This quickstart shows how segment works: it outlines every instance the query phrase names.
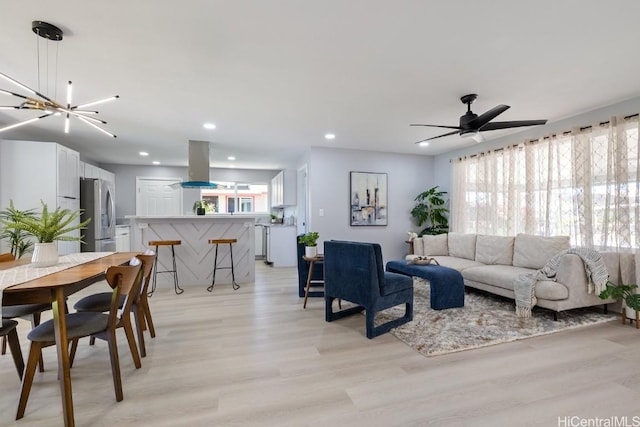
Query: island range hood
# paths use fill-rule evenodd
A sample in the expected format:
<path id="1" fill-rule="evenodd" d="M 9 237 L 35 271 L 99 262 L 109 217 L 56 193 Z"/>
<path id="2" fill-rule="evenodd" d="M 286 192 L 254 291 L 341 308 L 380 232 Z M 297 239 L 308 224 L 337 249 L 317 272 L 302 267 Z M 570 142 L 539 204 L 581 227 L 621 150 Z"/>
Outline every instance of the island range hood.
<path id="1" fill-rule="evenodd" d="M 218 188 L 218 185 L 210 181 L 209 176 L 210 169 L 209 158 L 210 143 L 206 141 L 189 140 L 189 154 L 188 177 L 188 181 L 170 185 L 174 188 L 197 188 L 214 189 Z"/>

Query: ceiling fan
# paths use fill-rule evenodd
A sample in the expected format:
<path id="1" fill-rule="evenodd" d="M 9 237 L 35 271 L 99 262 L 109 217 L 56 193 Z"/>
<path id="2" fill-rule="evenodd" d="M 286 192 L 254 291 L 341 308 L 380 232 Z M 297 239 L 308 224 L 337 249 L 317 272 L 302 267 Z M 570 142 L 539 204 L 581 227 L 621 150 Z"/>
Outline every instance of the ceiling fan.
<path id="1" fill-rule="evenodd" d="M 459 126 L 432 125 L 426 124 L 410 124 L 410 126 L 421 126 L 442 128 L 455 130 L 450 132 L 416 142 L 416 144 L 456 134 L 458 134 L 462 137 L 471 137 L 477 142 L 485 141 L 479 131 L 487 131 L 529 126 L 542 125 L 546 124 L 547 120 L 532 120 L 493 122 L 491 121 L 511 107 L 507 105 L 501 104 L 480 115 L 479 116 L 471 111 L 471 105 L 477 98 L 478 94 L 469 94 L 461 97 L 461 102 L 467 105 L 467 112 L 460 117 Z"/>

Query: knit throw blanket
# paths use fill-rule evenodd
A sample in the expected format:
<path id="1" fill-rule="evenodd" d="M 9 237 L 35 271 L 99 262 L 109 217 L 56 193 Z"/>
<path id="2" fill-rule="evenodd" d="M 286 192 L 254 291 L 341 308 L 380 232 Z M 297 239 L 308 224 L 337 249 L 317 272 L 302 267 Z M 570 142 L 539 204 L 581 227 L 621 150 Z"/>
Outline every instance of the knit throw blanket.
<path id="1" fill-rule="evenodd" d="M 600 253 L 593 249 L 581 247 L 570 248 L 559 253 L 550 259 L 543 268 L 533 273 L 525 274 L 520 275 L 514 282 L 514 289 L 516 305 L 516 313 L 518 317 L 531 317 L 531 312 L 532 308 L 537 302 L 535 295 L 535 285 L 538 280 L 555 280 L 556 276 L 562 257 L 567 254 L 573 254 L 577 255 L 582 259 L 588 279 L 588 293 L 593 293 L 600 294 L 605 288 L 609 277 L 607 269 Z"/>

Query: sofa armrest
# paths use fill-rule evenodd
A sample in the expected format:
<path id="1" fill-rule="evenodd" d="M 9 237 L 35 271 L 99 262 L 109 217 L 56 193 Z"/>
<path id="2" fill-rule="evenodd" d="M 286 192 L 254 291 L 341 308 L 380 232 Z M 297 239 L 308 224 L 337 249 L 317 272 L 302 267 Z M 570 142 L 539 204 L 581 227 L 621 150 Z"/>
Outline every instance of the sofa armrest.
<path id="1" fill-rule="evenodd" d="M 588 279 L 582 259 L 578 255 L 572 254 L 567 254 L 562 256 L 560 264 L 557 271 L 556 281 L 564 285 L 569 289 L 569 296 L 574 292 L 581 292 L 586 294 L 588 291 Z"/>
<path id="2" fill-rule="evenodd" d="M 569 298 L 574 301 L 578 302 L 578 306 L 584 306 L 593 305 L 593 301 L 605 304 L 615 302 L 615 299 L 599 300 L 598 293 L 588 294 L 588 284 L 589 280 L 582 260 L 578 255 L 572 254 L 567 254 L 562 257 L 560 265 L 557 272 L 556 280 L 569 289 Z M 611 260 L 605 258 L 605 263 L 610 270 L 615 268 L 615 263 L 611 264 Z M 618 278 L 617 271 L 610 271 L 610 277 Z"/>

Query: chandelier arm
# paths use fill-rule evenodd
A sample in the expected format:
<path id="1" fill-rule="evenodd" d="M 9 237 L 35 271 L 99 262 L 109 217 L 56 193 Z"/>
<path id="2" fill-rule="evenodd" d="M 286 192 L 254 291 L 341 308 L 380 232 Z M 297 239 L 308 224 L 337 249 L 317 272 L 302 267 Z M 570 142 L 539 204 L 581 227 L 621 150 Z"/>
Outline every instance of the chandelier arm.
<path id="1" fill-rule="evenodd" d="M 70 114 L 76 117 L 81 118 L 95 122 L 105 125 L 107 124 L 107 122 L 103 120 L 94 117 L 86 116 L 75 111 L 62 108 L 64 109 L 60 109 L 60 111 Z"/>
<path id="2" fill-rule="evenodd" d="M 0 93 L 8 95 L 10 95 L 24 99 L 29 99 L 28 97 L 17 93 L 0 89 Z"/>
<path id="3" fill-rule="evenodd" d="M 37 91 L 36 91 L 21 83 L 5 74 L 1 72 L 0 73 L 0 77 L 4 78 L 10 82 L 33 94 L 38 96 L 45 100 L 55 104 L 57 104 L 55 101 Z"/>
<path id="4" fill-rule="evenodd" d="M 48 113 L 50 114 L 45 114 L 36 118 L 34 118 L 26 120 L 7 126 L 0 128 L 0 132 L 1 132 L 21 126 L 28 124 L 47 117 L 51 116 L 53 113 Z"/>
<path id="5" fill-rule="evenodd" d="M 79 119 L 89 125 L 102 132 L 111 137 L 116 138 L 116 135 L 113 134 L 100 127 L 93 123 L 87 120 L 88 119 L 82 116 L 78 116 Z"/>
<path id="6" fill-rule="evenodd" d="M 119 98 L 119 95 L 116 95 L 102 99 L 83 104 L 76 105 L 70 108 L 73 110 L 80 108 L 86 108 L 86 107 L 114 100 Z"/>

